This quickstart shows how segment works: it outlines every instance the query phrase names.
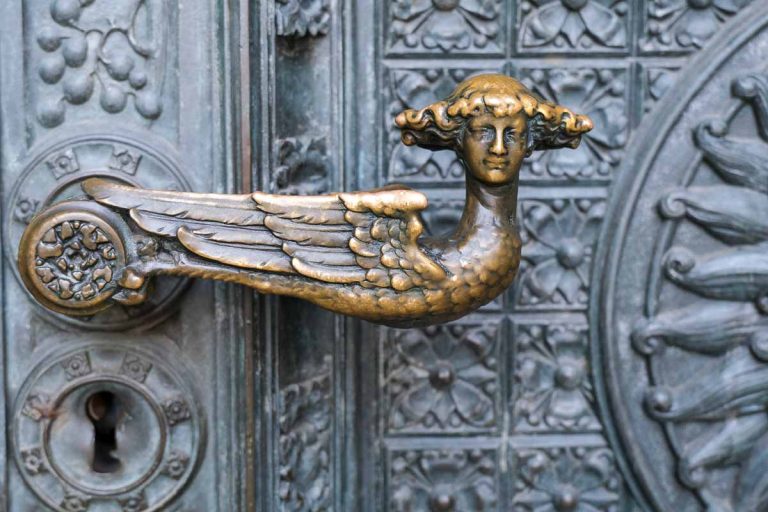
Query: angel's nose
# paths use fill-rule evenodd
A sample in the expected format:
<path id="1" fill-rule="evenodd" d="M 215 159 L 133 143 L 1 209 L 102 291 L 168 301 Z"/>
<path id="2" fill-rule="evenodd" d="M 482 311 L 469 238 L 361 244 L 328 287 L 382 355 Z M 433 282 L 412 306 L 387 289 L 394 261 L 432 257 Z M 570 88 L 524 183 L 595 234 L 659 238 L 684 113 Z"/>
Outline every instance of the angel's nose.
<path id="1" fill-rule="evenodd" d="M 501 156 L 506 155 L 507 149 L 504 140 L 503 132 L 497 131 L 490 149 L 490 152 L 495 155 Z"/>

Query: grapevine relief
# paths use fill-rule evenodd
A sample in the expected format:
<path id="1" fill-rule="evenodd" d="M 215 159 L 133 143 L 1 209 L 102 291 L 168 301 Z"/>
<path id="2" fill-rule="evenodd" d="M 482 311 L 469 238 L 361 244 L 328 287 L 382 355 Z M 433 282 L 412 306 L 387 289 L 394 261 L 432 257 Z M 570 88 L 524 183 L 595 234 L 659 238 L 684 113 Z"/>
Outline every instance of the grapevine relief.
<path id="1" fill-rule="evenodd" d="M 768 148 L 768 74 L 749 75 L 733 81 L 733 93 L 753 107 L 758 137 L 729 136 L 729 123 L 719 120 L 704 121 L 695 129 L 695 140 L 705 162 L 695 172 L 691 185 L 667 193 L 658 206 L 661 216 L 674 225 L 673 240 L 661 259 L 663 278 L 654 315 L 638 324 L 631 337 L 635 349 L 649 358 L 653 385 L 646 393 L 646 413 L 666 426 L 678 459 L 677 474 L 681 483 L 695 491 L 711 510 L 765 510 L 768 505 L 768 481 L 764 469 L 768 459 L 768 364 L 768 203 L 768 166 L 764 157 Z M 688 368 L 685 379 L 668 370 L 681 364 Z M 733 477 L 732 486 L 722 483 Z"/>
<path id="2" fill-rule="evenodd" d="M 39 79 L 47 86 L 37 108 L 37 119 L 43 127 L 52 128 L 64 123 L 67 108 L 88 103 L 97 95 L 100 107 L 107 113 L 115 114 L 126 110 L 130 97 L 137 113 L 146 120 L 154 120 L 160 117 L 163 108 L 160 97 L 163 48 L 161 23 L 152 24 L 155 19 L 165 24 L 157 12 L 162 6 L 149 0 L 131 0 L 116 6 L 104 0 L 53 0 L 48 11 L 49 17 L 36 34 L 37 45 L 42 53 L 37 69 Z"/>

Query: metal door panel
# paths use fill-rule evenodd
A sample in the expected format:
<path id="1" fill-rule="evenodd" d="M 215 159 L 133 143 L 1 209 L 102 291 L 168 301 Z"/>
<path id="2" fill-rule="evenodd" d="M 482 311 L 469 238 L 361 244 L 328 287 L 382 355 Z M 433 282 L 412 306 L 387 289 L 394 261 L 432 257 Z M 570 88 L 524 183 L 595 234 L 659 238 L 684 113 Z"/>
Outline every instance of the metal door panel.
<path id="1" fill-rule="evenodd" d="M 218 35 L 229 29 L 229 13 L 217 2 L 196 1 L 179 3 L 144 0 L 105 2 L 32 1 L 3 3 L 2 12 L 2 159 L 4 230 L 3 248 L 4 395 L 10 432 L 27 432 L 17 399 L 29 374 L 48 356 L 79 346 L 93 372 L 102 364 L 98 349 L 125 347 L 123 366 L 105 369 L 118 379 L 142 378 L 129 372 L 134 351 L 152 351 L 156 354 L 143 383 L 156 390 L 163 386 L 151 380 L 167 370 L 178 373 L 189 389 L 181 392 L 192 418 L 183 420 L 200 436 L 200 444 L 181 458 L 192 467 L 185 476 L 164 477 L 181 481 L 174 491 L 148 485 L 111 499 L 78 492 L 79 499 L 65 501 L 71 487 L 52 466 L 35 471 L 34 460 L 24 457 L 30 448 L 8 439 L 9 453 L 2 457 L 4 506 L 9 510 L 39 510 L 41 505 L 30 489 L 37 489 L 57 510 L 88 505 L 88 510 L 156 506 L 167 493 L 184 495 L 173 503 L 173 510 L 232 510 L 241 508 L 237 475 L 240 458 L 239 402 L 242 359 L 232 338 L 237 337 L 238 321 L 230 292 L 207 283 L 159 282 L 160 299 L 147 308 L 77 321 L 43 311 L 29 299 L 17 279 L 14 262 L 19 230 L 53 193 L 57 199 L 78 193 L 71 182 L 93 173 L 162 188 L 228 191 L 232 186 L 232 153 L 228 135 L 233 120 L 227 104 L 231 88 L 229 49 Z M 26 381 L 32 387 L 55 386 L 55 377 L 42 376 L 40 381 Z M 49 478 L 43 486 L 34 482 L 39 478 Z"/>
<path id="2" fill-rule="evenodd" d="M 640 487 L 625 448 L 634 434 L 613 419 L 616 404 L 598 400 L 607 385 L 594 373 L 605 364 L 632 367 L 604 359 L 599 303 L 588 299 L 606 285 L 593 257 L 609 203 L 622 203 L 614 183 L 636 170 L 629 152 L 666 115 L 655 107 L 674 86 L 683 91 L 696 72 L 679 72 L 696 55 L 713 62 L 722 56 L 709 43 L 762 13 L 758 2 L 559 0 L 259 0 L 255 2 L 124 0 L 117 2 L 27 0 L 0 6 L 0 74 L 3 241 L 3 366 L 0 448 L 0 500 L 7 511 L 40 510 L 38 482 L 57 472 L 39 464 L 35 443 L 19 446 L 17 434 L 32 422 L 19 399 L 57 379 L 87 379 L 81 368 L 107 369 L 123 380 L 145 374 L 132 357 L 144 354 L 157 374 L 177 374 L 201 430 L 199 465 L 167 510 L 395 511 L 400 510 L 634 510 L 655 502 L 651 496 L 674 491 L 678 510 L 703 510 L 708 497 L 675 479 L 675 450 L 666 453 L 665 481 Z M 293 194 L 365 189 L 400 181 L 427 193 L 431 205 L 426 218 L 430 231 L 439 235 L 458 220 L 463 203 L 463 171 L 454 157 L 402 147 L 391 119 L 403 108 L 421 106 L 449 92 L 462 78 L 487 69 L 514 75 L 543 96 L 590 115 L 597 126 L 578 149 L 535 154 L 522 171 L 519 207 L 524 263 L 516 283 L 499 300 L 448 326 L 402 331 L 337 317 L 298 300 L 263 297 L 235 287 L 196 281 L 186 285 L 161 284 L 161 300 L 143 310 L 75 322 L 42 311 L 26 296 L 13 270 L 15 245 L 26 222 L 58 186 L 60 198 L 77 190 L 57 185 L 96 172 L 153 187 L 226 192 L 256 189 Z M 111 33 L 102 53 L 90 52 L 85 61 L 54 34 L 88 26 L 94 47 Z M 104 97 L 98 75 L 142 98 Z M 437 363 L 454 369 L 452 384 L 439 386 L 429 375 Z M 94 85 L 73 83 L 64 88 L 69 77 L 93 68 Z M 117 510 L 139 506 L 126 495 L 108 502 Z M 142 55 L 143 40 L 163 40 L 156 53 Z M 532 212 L 543 212 L 551 222 L 546 229 L 531 221 Z M 107 499 L 93 498 L 89 510 L 107 509 Z M 430 349 L 419 354 L 408 351 L 414 341 Z M 147 491 L 147 506 L 160 502 Z M 669 447 L 658 436 L 659 453 Z M 129 76 L 140 67 L 147 77 Z M 637 402 L 632 414 L 645 414 Z"/>

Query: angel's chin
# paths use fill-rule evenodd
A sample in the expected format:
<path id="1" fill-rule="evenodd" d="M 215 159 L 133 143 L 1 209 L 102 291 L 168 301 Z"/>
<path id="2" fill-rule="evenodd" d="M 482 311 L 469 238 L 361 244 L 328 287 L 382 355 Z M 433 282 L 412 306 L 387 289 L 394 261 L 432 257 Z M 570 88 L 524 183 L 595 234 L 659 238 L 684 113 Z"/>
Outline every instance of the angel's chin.
<path id="1" fill-rule="evenodd" d="M 480 180 L 489 185 L 501 185 L 508 184 L 514 181 L 515 176 L 515 172 L 508 167 L 504 168 L 489 168 L 485 169 Z"/>

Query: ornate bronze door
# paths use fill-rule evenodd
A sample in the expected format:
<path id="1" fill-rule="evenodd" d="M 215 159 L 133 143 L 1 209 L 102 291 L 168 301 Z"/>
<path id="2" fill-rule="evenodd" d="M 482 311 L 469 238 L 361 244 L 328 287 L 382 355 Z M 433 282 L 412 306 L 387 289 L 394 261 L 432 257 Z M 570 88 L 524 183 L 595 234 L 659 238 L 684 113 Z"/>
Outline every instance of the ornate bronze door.
<path id="1" fill-rule="evenodd" d="M 768 483 L 763 470 L 768 452 L 768 166 L 768 6 L 747 0 L 183 0 L 24 0 L 0 4 L 0 165 L 3 261 L 0 438 L 0 510 L 85 512 L 332 511 L 768 511 Z M 226 193 L 262 191 L 303 196 L 405 183 L 427 194 L 426 230 L 437 237 L 458 223 L 464 202 L 464 168 L 453 152 L 433 152 L 400 144 L 393 116 L 444 97 L 463 79 L 484 71 L 514 75 L 538 95 L 591 116 L 595 126 L 578 149 L 536 152 L 523 164 L 516 217 L 522 239 L 522 262 L 516 282 L 497 299 L 462 319 L 429 328 L 395 329 L 335 315 L 302 300 L 264 296 L 232 284 L 167 276 L 157 279 L 147 301 L 76 318 L 39 306 L 26 291 L 17 268 L 19 240 L 36 213 L 63 199 L 81 197 L 83 180 L 102 177 L 145 189 Z M 110 257 L 97 225 L 68 223 L 66 228 L 94 233 L 94 250 Z M 139 237 L 130 249 L 149 258 L 157 248 Z M 59 298 L 71 292 L 53 284 Z"/>

